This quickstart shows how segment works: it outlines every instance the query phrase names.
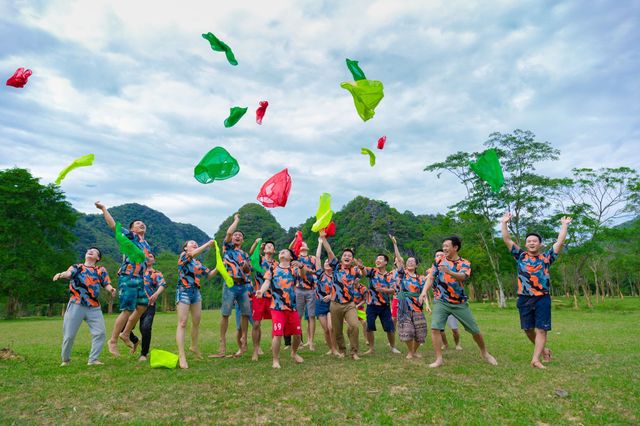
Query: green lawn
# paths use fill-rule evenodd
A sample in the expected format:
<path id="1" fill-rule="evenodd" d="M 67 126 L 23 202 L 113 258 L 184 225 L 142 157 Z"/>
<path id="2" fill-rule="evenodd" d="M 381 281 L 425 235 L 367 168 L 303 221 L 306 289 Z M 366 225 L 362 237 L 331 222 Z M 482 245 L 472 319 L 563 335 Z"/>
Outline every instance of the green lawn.
<path id="1" fill-rule="evenodd" d="M 420 361 L 406 361 L 403 355 L 392 355 L 387 351 L 386 340 L 380 330 L 376 338 L 377 354 L 357 362 L 325 356 L 326 346 L 320 343 L 315 353 L 301 351 L 306 363 L 296 366 L 285 353 L 280 371 L 272 371 L 269 353 L 253 364 L 249 358 L 199 361 L 190 359 L 190 370 L 153 370 L 129 356 L 114 360 L 105 349 L 102 358 L 106 366 L 87 367 L 90 338 L 86 325 L 82 326 L 75 343 L 71 367 L 59 368 L 62 319 L 26 319 L 0 322 L 0 347 L 9 347 L 23 359 L 0 361 L 0 424 L 123 423 L 149 424 L 190 423 L 263 424 L 267 423 L 392 424 L 638 424 L 640 420 L 640 299 L 609 300 L 592 310 L 572 310 L 570 301 L 557 301 L 553 311 L 554 328 L 550 335 L 550 346 L 554 351 L 554 360 L 546 371 L 529 368 L 532 347 L 519 329 L 518 314 L 514 307 L 502 311 L 493 306 L 477 304 L 472 306 L 489 348 L 499 361 L 497 368 L 483 364 L 469 334 L 462 335 L 463 351 L 448 350 L 445 354 L 445 366 L 436 370 L 426 368 L 433 356 L 430 341 L 420 351 L 426 356 Z M 152 347 L 175 351 L 175 314 L 156 315 Z M 217 351 L 220 311 L 206 311 L 203 316 L 201 344 L 205 354 Z M 228 335 L 230 349 L 235 349 L 234 333 Z M 568 391 L 568 398 L 555 395 L 557 389 Z M 266 353 L 269 349 L 269 341 L 265 337 L 262 346 Z M 115 317 L 108 316 L 107 327 L 109 332 Z"/>

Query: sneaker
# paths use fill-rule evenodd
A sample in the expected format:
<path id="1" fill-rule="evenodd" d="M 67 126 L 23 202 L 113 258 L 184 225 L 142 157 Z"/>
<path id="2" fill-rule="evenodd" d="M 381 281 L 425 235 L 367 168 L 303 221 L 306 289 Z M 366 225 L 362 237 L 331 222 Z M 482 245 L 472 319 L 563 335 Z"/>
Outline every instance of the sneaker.
<path id="1" fill-rule="evenodd" d="M 60 364 L 60 368 L 61 367 L 69 366 L 70 365 L 70 361 L 64 361 Z"/>
<path id="2" fill-rule="evenodd" d="M 397 347 L 392 347 L 391 350 L 392 353 L 395 354 L 401 354 L 401 351 L 396 348 Z"/>
<path id="3" fill-rule="evenodd" d="M 95 365 L 104 365 L 104 363 L 98 360 L 93 360 L 95 361 L 90 361 L 86 364 L 90 366 Z"/>

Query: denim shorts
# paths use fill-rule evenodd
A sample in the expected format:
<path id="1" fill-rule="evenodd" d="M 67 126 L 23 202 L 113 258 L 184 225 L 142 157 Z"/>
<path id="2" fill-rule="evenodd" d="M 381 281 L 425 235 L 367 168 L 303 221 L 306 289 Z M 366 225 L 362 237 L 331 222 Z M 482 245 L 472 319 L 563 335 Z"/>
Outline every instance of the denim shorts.
<path id="1" fill-rule="evenodd" d="M 234 308 L 234 301 L 237 302 L 240 309 L 241 315 L 249 316 L 252 314 L 249 296 L 249 289 L 250 285 L 240 284 L 242 285 L 235 285 L 230 288 L 223 284 L 222 304 L 221 309 L 221 314 L 226 317 L 230 316 Z"/>
<path id="2" fill-rule="evenodd" d="M 188 288 L 183 286 L 178 286 L 176 292 L 176 304 L 181 303 L 188 305 L 195 304 L 202 301 L 200 289 L 193 287 Z"/>

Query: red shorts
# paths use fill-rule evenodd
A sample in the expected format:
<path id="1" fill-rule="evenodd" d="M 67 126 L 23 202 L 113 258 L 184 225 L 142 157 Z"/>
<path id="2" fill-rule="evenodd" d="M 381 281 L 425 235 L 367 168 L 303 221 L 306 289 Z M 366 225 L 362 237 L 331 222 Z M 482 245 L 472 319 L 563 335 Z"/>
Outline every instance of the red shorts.
<path id="1" fill-rule="evenodd" d="M 284 311 L 272 309 L 271 314 L 272 322 L 273 326 L 272 331 L 272 336 L 295 335 L 302 335 L 301 328 L 300 317 L 296 311 Z"/>
<path id="2" fill-rule="evenodd" d="M 398 300 L 399 299 L 395 298 L 393 300 L 392 298 L 391 311 L 391 315 L 393 319 L 397 318 L 398 308 Z"/>
<path id="3" fill-rule="evenodd" d="M 272 297 L 265 297 L 261 298 L 255 297 L 252 300 L 252 317 L 253 321 L 259 321 L 271 319 L 271 311 L 270 307 L 272 302 Z"/>

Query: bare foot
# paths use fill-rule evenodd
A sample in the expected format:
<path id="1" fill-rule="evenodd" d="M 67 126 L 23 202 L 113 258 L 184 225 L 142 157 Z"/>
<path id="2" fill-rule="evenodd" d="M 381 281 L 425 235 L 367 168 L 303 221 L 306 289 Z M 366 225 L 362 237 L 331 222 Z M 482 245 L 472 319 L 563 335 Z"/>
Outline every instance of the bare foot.
<path id="1" fill-rule="evenodd" d="M 414 357 L 416 358 L 420 358 L 418 359 L 422 358 L 422 354 L 417 352 L 415 354 L 414 352 Z"/>
<path id="2" fill-rule="evenodd" d="M 485 361 L 490 364 L 496 366 L 494 365 L 498 365 L 498 364 L 497 360 L 489 353 L 487 352 L 482 355 L 482 356 Z"/>
<path id="3" fill-rule="evenodd" d="M 463 350 L 462 349 L 461 345 L 456 345 L 455 349 L 459 351 Z"/>
<path id="4" fill-rule="evenodd" d="M 310 343 L 308 347 L 309 351 L 313 352 L 314 350 L 315 352 L 315 345 L 314 347 L 313 343 Z"/>
<path id="5" fill-rule="evenodd" d="M 370 355 L 374 353 L 374 352 L 373 348 L 370 348 L 361 355 Z"/>
<path id="6" fill-rule="evenodd" d="M 108 349 L 111 354 L 115 357 L 117 358 L 120 357 L 120 354 L 117 347 L 117 342 L 112 342 L 110 339 L 108 342 Z"/>
<path id="7" fill-rule="evenodd" d="M 326 355 L 330 355 L 334 354 L 334 351 L 330 350 L 324 354 Z"/>
<path id="8" fill-rule="evenodd" d="M 443 365 L 443 361 L 442 358 L 437 358 L 433 363 L 429 364 L 430 369 L 431 368 L 435 368 L 439 367 Z"/>
<path id="9" fill-rule="evenodd" d="M 346 356 L 343 353 L 339 352 L 335 352 L 334 355 L 339 358 L 343 358 Z"/>
<path id="10" fill-rule="evenodd" d="M 88 361 L 87 365 L 91 366 L 94 365 L 104 365 L 104 363 L 98 360 L 93 360 L 95 361 Z"/>
<path id="11" fill-rule="evenodd" d="M 225 349 L 221 349 L 219 353 L 215 354 L 211 354 L 207 356 L 210 358 L 217 358 L 215 359 L 225 358 L 226 356 Z"/>
<path id="12" fill-rule="evenodd" d="M 119 337 L 125 344 L 125 345 L 131 349 L 134 349 L 134 344 L 130 341 L 128 336 L 123 333 L 121 333 L 120 332 Z"/>
<path id="13" fill-rule="evenodd" d="M 441 347 L 441 350 L 446 350 L 448 349 L 448 345 L 444 345 L 444 343 Z"/>
<path id="14" fill-rule="evenodd" d="M 354 353 L 354 354 L 351 355 L 352 359 L 355 361 L 361 360 L 360 359 L 360 357 L 358 355 Z"/>
<path id="15" fill-rule="evenodd" d="M 304 348 L 305 347 L 309 346 L 309 341 L 305 342 L 300 346 Z"/>
<path id="16" fill-rule="evenodd" d="M 131 354 L 135 354 L 136 351 L 140 343 L 140 339 L 134 343 L 133 344 L 133 348 L 131 348 L 130 353 Z"/>
<path id="17" fill-rule="evenodd" d="M 539 369 L 546 369 L 546 367 L 539 361 L 532 361 L 530 365 L 531 365 L 531 367 Z"/>
<path id="18" fill-rule="evenodd" d="M 252 355 L 252 356 L 251 360 L 254 361 L 258 361 L 259 357 L 259 353 L 256 351 L 254 351 Z"/>
<path id="19" fill-rule="evenodd" d="M 259 346 L 258 351 L 258 355 L 264 355 L 264 352 L 263 351 Z"/>
<path id="20" fill-rule="evenodd" d="M 279 362 L 277 361 L 273 361 L 272 366 L 272 368 L 276 369 L 280 369 L 281 367 Z"/>
<path id="21" fill-rule="evenodd" d="M 552 358 L 552 353 L 551 349 L 547 348 L 544 348 L 542 354 L 542 361 L 546 363 L 551 362 Z"/>
<path id="22" fill-rule="evenodd" d="M 414 355 L 412 353 L 408 353 L 406 356 L 406 359 L 414 359 Z"/>
<path id="23" fill-rule="evenodd" d="M 179 361 L 179 367 L 182 369 L 188 369 L 189 367 L 187 362 L 186 359 L 182 358 Z"/>
<path id="24" fill-rule="evenodd" d="M 300 364 L 304 362 L 303 358 L 299 355 L 296 353 L 292 353 L 292 357 L 296 363 Z"/>
<path id="25" fill-rule="evenodd" d="M 201 360 L 203 359 L 203 357 L 201 353 L 198 348 L 196 348 L 190 347 L 189 350 L 191 352 L 194 354 L 196 359 Z"/>
<path id="26" fill-rule="evenodd" d="M 235 358 L 239 358 L 246 352 L 246 348 L 244 351 L 241 347 L 236 353 L 234 353 L 232 357 Z"/>

